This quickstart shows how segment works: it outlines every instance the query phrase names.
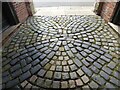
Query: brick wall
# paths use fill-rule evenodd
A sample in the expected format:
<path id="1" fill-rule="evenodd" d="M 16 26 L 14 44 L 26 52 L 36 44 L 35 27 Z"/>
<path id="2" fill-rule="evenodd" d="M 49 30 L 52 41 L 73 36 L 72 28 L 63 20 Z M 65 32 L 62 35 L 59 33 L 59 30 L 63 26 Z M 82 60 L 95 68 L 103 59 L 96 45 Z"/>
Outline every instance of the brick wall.
<path id="1" fill-rule="evenodd" d="M 116 6 L 116 2 L 104 2 L 102 7 L 101 14 L 102 18 L 104 18 L 107 22 L 110 21 L 113 15 L 115 6 Z"/>
<path id="2" fill-rule="evenodd" d="M 28 10 L 27 10 L 25 2 L 12 2 L 14 8 L 16 12 L 18 18 L 20 22 L 22 22 L 26 20 L 26 19 L 29 15 Z"/>

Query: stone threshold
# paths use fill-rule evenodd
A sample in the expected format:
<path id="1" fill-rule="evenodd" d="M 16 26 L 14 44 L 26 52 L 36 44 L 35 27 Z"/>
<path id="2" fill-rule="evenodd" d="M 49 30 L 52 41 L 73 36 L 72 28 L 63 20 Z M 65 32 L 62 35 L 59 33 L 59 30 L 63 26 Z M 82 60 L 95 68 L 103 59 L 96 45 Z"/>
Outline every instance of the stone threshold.
<path id="1" fill-rule="evenodd" d="M 5 46 L 7 42 L 9 42 L 10 39 L 13 35 L 14 34 L 16 33 L 17 29 L 21 24 L 20 22 L 19 24 L 12 26 L 11 26 L 6 30 L 2 33 L 0 33 L 0 35 L 2 38 L 0 42 L 0 43 L 2 46 L 3 48 Z"/>
<path id="2" fill-rule="evenodd" d="M 120 26 L 114 24 L 110 22 L 107 23 L 120 35 Z"/>

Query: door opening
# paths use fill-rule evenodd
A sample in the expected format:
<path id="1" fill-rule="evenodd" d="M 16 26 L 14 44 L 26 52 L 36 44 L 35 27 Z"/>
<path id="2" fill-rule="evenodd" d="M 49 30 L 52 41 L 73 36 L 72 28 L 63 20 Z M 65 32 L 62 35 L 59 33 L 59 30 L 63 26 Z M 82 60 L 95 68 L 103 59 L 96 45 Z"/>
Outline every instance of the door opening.
<path id="1" fill-rule="evenodd" d="M 3 31 L 7 30 L 7 28 L 13 25 L 15 25 L 19 23 L 19 21 L 16 14 L 14 9 L 11 3 L 12 2 L 2 2 L 2 10 L 1 8 L 0 13 L 2 13 L 2 23 L 0 23 L 2 26 L 2 30 L 0 31 L 5 32 Z M 6 10 L 7 10 L 7 11 L 6 12 Z"/>
<path id="2" fill-rule="evenodd" d="M 113 16 L 111 23 L 112 21 L 112 23 L 120 26 L 120 1 L 118 2 L 117 2 L 114 15 Z"/>

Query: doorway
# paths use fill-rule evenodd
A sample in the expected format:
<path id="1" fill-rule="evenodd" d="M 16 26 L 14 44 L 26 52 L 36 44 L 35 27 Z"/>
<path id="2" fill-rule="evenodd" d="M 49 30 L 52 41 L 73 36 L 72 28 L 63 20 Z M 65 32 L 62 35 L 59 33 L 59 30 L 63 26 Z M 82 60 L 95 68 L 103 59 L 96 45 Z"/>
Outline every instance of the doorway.
<path id="1" fill-rule="evenodd" d="M 2 26 L 2 30 L 0 30 L 2 32 L 6 31 L 10 26 L 15 25 L 19 23 L 19 21 L 17 17 L 16 13 L 11 3 L 12 2 L 3 2 L 1 3 L 2 5 L 2 10 L 1 8 L 0 12 L 2 16 L 2 22 L 0 23 Z M 7 11 L 6 12 L 6 10 L 7 10 Z"/>
<path id="2" fill-rule="evenodd" d="M 116 25 L 119 25 L 120 27 L 120 1 L 118 2 L 117 2 L 114 15 L 113 16 L 112 21 L 110 21 Z"/>
<path id="3" fill-rule="evenodd" d="M 1 21 L 2 20 L 2 22 L 0 22 L 0 24 L 2 27 L 0 31 L 1 32 L 2 32 L 8 28 L 9 28 L 10 24 L 7 18 L 7 13 L 6 15 L 4 10 L 3 10 L 5 7 L 1 2 L 2 6 L 1 4 L 2 8 L 1 10 L 0 8 L 0 15 L 3 15 L 0 17 L 2 17 Z"/>

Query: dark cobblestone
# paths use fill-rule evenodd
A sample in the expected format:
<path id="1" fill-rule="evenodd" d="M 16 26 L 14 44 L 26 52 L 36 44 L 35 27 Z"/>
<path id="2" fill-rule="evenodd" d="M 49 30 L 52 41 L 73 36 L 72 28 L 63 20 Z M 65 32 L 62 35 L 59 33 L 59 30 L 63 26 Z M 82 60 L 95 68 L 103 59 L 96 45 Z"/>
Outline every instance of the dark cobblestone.
<path id="1" fill-rule="evenodd" d="M 83 58 L 78 52 L 76 55 L 80 61 L 82 58 Z"/>
<path id="2" fill-rule="evenodd" d="M 3 59 L 2 66 L 3 66 L 7 65 L 7 63 L 8 65 L 11 60 L 10 58 L 8 59 L 6 58 L 5 62 Z"/>
<path id="3" fill-rule="evenodd" d="M 21 55 L 18 53 L 14 54 L 12 57 L 13 59 L 18 57 L 19 56 Z"/>
<path id="4" fill-rule="evenodd" d="M 7 83 L 6 84 L 6 88 L 8 88 L 13 87 L 13 86 L 18 84 L 19 82 L 18 78 L 17 78 L 13 80 L 12 80 Z"/>
<path id="5" fill-rule="evenodd" d="M 84 50 L 80 47 L 75 47 L 80 51 Z"/>
<path id="6" fill-rule="evenodd" d="M 116 63 L 112 61 L 108 64 L 108 66 L 109 68 L 114 69 L 116 65 Z"/>
<path id="7" fill-rule="evenodd" d="M 14 51 L 10 53 L 6 56 L 9 57 L 10 57 L 16 54 L 16 52 Z"/>
<path id="8" fill-rule="evenodd" d="M 43 60 L 46 56 L 46 54 L 42 54 L 39 58 L 41 60 Z"/>
<path id="9" fill-rule="evenodd" d="M 4 72 L 2 74 L 3 78 L 4 77 L 10 74 L 9 73 L 8 71 Z"/>
<path id="10" fill-rule="evenodd" d="M 77 50 L 75 48 L 71 48 L 71 50 L 73 53 L 77 53 Z"/>
<path id="11" fill-rule="evenodd" d="M 92 52 L 88 49 L 85 49 L 84 51 L 89 54 Z"/>
<path id="12" fill-rule="evenodd" d="M 75 58 L 74 62 L 78 67 L 82 66 L 82 64 L 80 60 L 76 59 Z"/>
<path id="13" fill-rule="evenodd" d="M 109 74 L 113 73 L 111 72 L 113 71 L 109 68 L 105 66 L 101 69 L 104 69 L 102 70 Z"/>
<path id="14" fill-rule="evenodd" d="M 41 54 L 42 53 L 37 53 L 33 55 L 32 58 L 34 59 L 38 58 Z"/>
<path id="15" fill-rule="evenodd" d="M 89 46 L 85 44 L 82 44 L 83 49 L 84 48 L 88 48 Z"/>
<path id="16" fill-rule="evenodd" d="M 100 54 L 104 54 L 104 52 L 100 50 L 96 50 L 96 52 L 98 52 Z"/>
<path id="17" fill-rule="evenodd" d="M 20 81 L 21 82 L 25 80 L 31 76 L 31 73 L 28 71 L 24 73 L 19 77 Z"/>
<path id="18" fill-rule="evenodd" d="M 93 62 L 94 60 L 92 58 L 88 57 L 85 59 L 89 62 Z"/>
<path id="19" fill-rule="evenodd" d="M 20 61 L 22 67 L 26 66 L 27 64 L 25 59 L 24 59 Z"/>
<path id="20" fill-rule="evenodd" d="M 8 75 L 2 78 L 4 78 L 2 81 L 2 83 L 5 83 L 11 80 L 11 79 L 10 75 Z"/>
<path id="21" fill-rule="evenodd" d="M 21 71 L 25 72 L 29 70 L 32 66 L 33 65 L 29 64 L 27 65 L 21 69 L 23 70 Z"/>
<path id="22" fill-rule="evenodd" d="M 35 47 L 31 47 L 33 48 L 28 48 L 28 51 L 34 51 L 35 49 Z"/>
<path id="23" fill-rule="evenodd" d="M 38 49 L 38 50 L 42 48 L 43 47 L 45 47 L 43 45 L 39 45 L 35 47 Z"/>
<path id="24" fill-rule="evenodd" d="M 70 49 L 67 45 L 65 46 L 64 47 L 66 51 Z"/>
<path id="25" fill-rule="evenodd" d="M 82 61 L 85 66 L 89 66 L 90 65 L 84 58 Z"/>
<path id="26" fill-rule="evenodd" d="M 58 50 L 59 47 L 57 46 L 55 46 L 53 50 L 56 50 L 54 51 Z"/>
<path id="27" fill-rule="evenodd" d="M 90 57 L 94 60 L 98 59 L 97 58 L 95 55 L 91 54 L 88 56 Z"/>
<path id="28" fill-rule="evenodd" d="M 102 65 L 106 64 L 104 63 L 106 62 L 101 59 L 98 59 L 98 62 Z"/>
<path id="29" fill-rule="evenodd" d="M 33 61 L 31 57 L 27 57 L 25 60 L 27 64 L 28 64 Z"/>
<path id="30" fill-rule="evenodd" d="M 120 83 L 120 81 L 113 77 L 111 79 L 110 77 L 110 82 L 118 86 L 120 86 L 119 81 Z"/>
<path id="31" fill-rule="evenodd" d="M 19 57 L 20 59 L 24 59 L 28 57 L 28 54 L 24 54 Z"/>
<path id="32" fill-rule="evenodd" d="M 31 56 L 38 52 L 39 51 L 36 50 L 28 52 L 29 55 Z"/>
<path id="33" fill-rule="evenodd" d="M 99 69 L 103 68 L 102 67 L 99 63 L 95 62 L 93 64 Z"/>
<path id="34" fill-rule="evenodd" d="M 49 56 L 47 56 L 49 59 L 53 57 L 55 53 L 53 50 L 50 54 L 47 55 Z"/>
<path id="35" fill-rule="evenodd" d="M 93 75 L 92 74 L 92 71 L 91 70 L 84 66 L 83 65 L 82 70 L 89 76 Z"/>
<path id="36" fill-rule="evenodd" d="M 33 67 L 32 67 L 30 71 L 31 71 L 31 74 L 35 74 L 41 67 L 39 64 L 37 65 Z"/>
<path id="37" fill-rule="evenodd" d="M 12 65 L 14 65 L 19 61 L 21 60 L 18 58 L 13 59 L 10 63 Z"/>
<path id="38" fill-rule="evenodd" d="M 90 45 L 98 49 L 101 47 L 95 44 Z"/>
<path id="39" fill-rule="evenodd" d="M 21 51 L 20 54 L 24 54 L 28 52 L 27 49 L 25 49 Z"/>
<path id="40" fill-rule="evenodd" d="M 33 67 L 34 66 L 37 65 L 40 61 L 41 60 L 37 59 L 35 60 L 31 63 Z"/>
<path id="41" fill-rule="evenodd" d="M 67 51 L 67 52 L 70 58 L 71 56 L 71 58 L 74 57 L 73 53 L 71 51 Z"/>
<path id="42" fill-rule="evenodd" d="M 84 51 L 80 52 L 82 56 L 87 57 L 89 55 L 85 52 Z"/>
<path id="43" fill-rule="evenodd" d="M 94 79 L 98 84 L 103 85 L 105 84 L 105 80 L 101 77 L 98 75 L 93 74 L 92 79 L 93 77 L 93 81 Z"/>
<path id="44" fill-rule="evenodd" d="M 101 70 L 100 75 L 107 80 L 109 79 L 109 75 L 103 71 L 102 72 Z"/>
<path id="45" fill-rule="evenodd" d="M 15 78 L 18 76 L 20 76 L 22 73 L 21 69 L 18 70 L 12 73 L 12 77 Z"/>
<path id="46" fill-rule="evenodd" d="M 49 59 L 45 58 L 47 59 L 44 59 L 41 63 L 42 67 L 43 66 L 49 62 Z"/>
<path id="47" fill-rule="evenodd" d="M 104 57 L 106 56 L 101 56 L 100 58 L 107 62 L 111 61 L 109 60 L 111 59 Z"/>
<path id="48" fill-rule="evenodd" d="M 89 46 L 89 50 L 94 51 L 95 49 L 96 48 L 90 47 Z"/>
<path id="49" fill-rule="evenodd" d="M 21 64 L 17 64 L 13 66 L 10 70 L 12 72 L 16 71 L 18 68 L 19 70 L 21 66 L 19 65 Z"/>
<path id="50" fill-rule="evenodd" d="M 92 65 L 91 67 L 90 65 L 91 70 L 95 73 L 98 73 L 99 71 L 99 69 Z"/>
<path id="51" fill-rule="evenodd" d="M 110 83 L 106 83 L 105 87 L 106 86 L 105 88 L 111 88 L 111 90 L 113 90 L 118 89 Z"/>
<path id="52" fill-rule="evenodd" d="M 96 52 L 93 52 L 93 53 L 96 57 L 100 57 L 100 54 Z"/>
<path id="53" fill-rule="evenodd" d="M 38 73 L 39 76 L 43 77 L 45 75 L 46 71 L 46 70 L 41 69 Z"/>

